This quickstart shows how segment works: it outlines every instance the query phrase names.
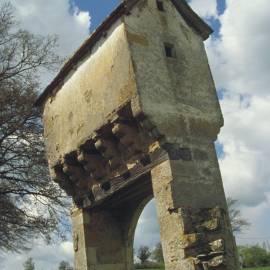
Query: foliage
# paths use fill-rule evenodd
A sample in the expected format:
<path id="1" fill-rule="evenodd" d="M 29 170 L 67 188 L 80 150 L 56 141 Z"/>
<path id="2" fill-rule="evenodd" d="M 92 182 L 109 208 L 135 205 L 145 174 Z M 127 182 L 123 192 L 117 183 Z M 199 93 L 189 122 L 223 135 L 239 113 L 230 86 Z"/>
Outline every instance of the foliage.
<path id="1" fill-rule="evenodd" d="M 254 268 L 243 268 L 246 270 L 270 270 L 270 267 L 262 267 L 256 268 L 258 267 Z M 136 269 L 151 270 L 158 270 L 156 269 L 160 270 L 164 270 L 164 267 L 159 267 L 161 268 L 149 268 L 151 269 L 147 268 L 138 268 Z"/>
<path id="2" fill-rule="evenodd" d="M 246 228 L 250 226 L 250 223 L 245 219 L 241 216 L 241 213 L 239 209 L 236 209 L 235 203 L 236 205 L 237 201 L 229 197 L 228 199 L 227 197 L 227 203 L 228 207 L 229 215 L 231 222 L 232 229 L 234 233 L 239 232 L 241 232 Z"/>
<path id="3" fill-rule="evenodd" d="M 164 269 L 164 264 L 157 263 L 153 262 L 147 262 L 143 264 L 137 263 L 135 265 L 135 269 L 147 269 L 151 270 L 156 269 Z"/>
<path id="4" fill-rule="evenodd" d="M 152 252 L 152 256 L 151 256 L 154 261 L 158 263 L 164 263 L 164 259 L 163 254 L 161 243 L 159 242 L 155 247 L 153 251 Z"/>
<path id="5" fill-rule="evenodd" d="M 238 246 L 238 251 L 239 255 L 242 260 L 242 265 L 245 269 L 248 267 L 253 270 L 270 270 L 269 268 L 258 268 L 256 267 L 261 267 L 270 266 L 270 252 L 269 252 L 264 248 L 257 246 L 240 246 L 239 248 Z M 139 263 L 135 263 L 135 269 L 164 269 L 164 263 L 160 262 L 157 262 L 147 261 L 150 256 L 143 262 Z M 144 254 L 149 252 L 151 253 L 148 247 L 144 246 L 139 249 L 137 257 L 139 258 L 139 253 Z M 152 258 L 155 258 L 154 252 L 157 250 L 161 251 L 163 250 L 159 248 L 162 246 L 158 243 L 152 253 Z"/>
<path id="6" fill-rule="evenodd" d="M 34 270 L 35 269 L 35 265 L 32 258 L 30 258 L 32 257 L 28 258 L 25 262 L 23 266 L 24 266 L 24 270 Z"/>
<path id="7" fill-rule="evenodd" d="M 250 268 L 245 268 L 245 270 L 270 270 L 270 267 L 258 267 L 252 268 L 254 267 Z"/>
<path id="8" fill-rule="evenodd" d="M 142 265 L 143 264 L 146 262 L 147 262 L 151 255 L 151 252 L 148 246 L 142 246 L 138 249 L 137 256 L 140 260 Z"/>
<path id="9" fill-rule="evenodd" d="M 73 270 L 73 269 L 68 262 L 64 261 L 61 261 L 58 268 L 60 270 Z"/>
<path id="10" fill-rule="evenodd" d="M 58 67 L 60 59 L 54 52 L 56 45 L 56 38 L 51 36 L 45 37 L 34 35 L 24 30 L 20 30 L 15 20 L 13 7 L 9 3 L 5 2 L 0 5 L 0 251 L 19 251 L 30 246 L 28 244 L 34 236 L 40 236 L 49 241 L 52 233 L 56 231 L 60 219 L 59 210 L 64 210 L 66 205 L 65 197 L 57 186 L 49 180 L 48 168 L 44 153 L 44 144 L 42 136 L 42 128 L 39 110 L 32 105 L 36 99 L 40 84 L 39 74 L 43 71 Z"/>
<path id="11" fill-rule="evenodd" d="M 270 254 L 268 251 L 261 247 L 257 246 L 241 246 L 239 247 L 238 248 L 238 252 L 241 259 L 243 263 L 243 267 L 252 267 L 269 266 L 270 264 Z"/>

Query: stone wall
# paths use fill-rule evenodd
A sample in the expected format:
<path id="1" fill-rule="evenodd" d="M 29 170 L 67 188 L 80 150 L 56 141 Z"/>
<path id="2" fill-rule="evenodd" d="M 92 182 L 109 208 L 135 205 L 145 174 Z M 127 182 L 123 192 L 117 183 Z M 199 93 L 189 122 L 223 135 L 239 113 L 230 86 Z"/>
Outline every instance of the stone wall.
<path id="1" fill-rule="evenodd" d="M 155 0 L 142 0 L 133 8 L 131 16 L 125 17 L 125 21 L 127 36 L 132 54 L 132 59 L 136 76 L 137 90 L 139 94 L 140 104 L 143 111 L 159 129 L 161 133 L 166 133 L 167 138 L 171 140 L 182 140 L 178 137 L 189 139 L 191 134 L 195 132 L 195 137 L 200 135 L 200 141 L 204 137 L 208 135 L 214 138 L 223 124 L 223 120 L 208 62 L 202 38 L 185 22 L 170 0 L 163 1 L 164 11 L 158 11 Z M 172 51 L 173 57 L 166 57 L 164 45 L 173 45 Z"/>
<path id="2" fill-rule="evenodd" d="M 65 80 L 61 88 L 56 94 L 51 96 L 46 102 L 43 115 L 45 131 L 45 140 L 47 142 L 47 152 L 50 164 L 55 165 L 59 158 L 65 154 L 77 149 L 79 145 L 94 133 L 94 131 L 103 125 L 106 117 L 134 96 L 136 91 L 132 66 L 128 44 L 126 38 L 124 26 L 119 19 L 112 27 L 108 33 L 98 42 L 81 63 L 78 63 L 74 70 Z"/>

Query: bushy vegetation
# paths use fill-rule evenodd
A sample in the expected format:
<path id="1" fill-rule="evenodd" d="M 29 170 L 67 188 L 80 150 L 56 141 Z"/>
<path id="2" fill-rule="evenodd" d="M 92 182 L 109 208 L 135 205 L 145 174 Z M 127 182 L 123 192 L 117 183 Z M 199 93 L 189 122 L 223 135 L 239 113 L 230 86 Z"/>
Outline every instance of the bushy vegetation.
<path id="1" fill-rule="evenodd" d="M 242 246 L 238 247 L 239 257 L 240 257 L 240 261 L 242 264 L 243 268 L 244 268 L 251 267 L 249 268 L 255 267 L 259 267 L 270 266 L 270 252 L 263 248 L 257 245 L 255 246 Z"/>
<path id="2" fill-rule="evenodd" d="M 245 270 L 270 270 L 270 267 L 262 267 L 256 268 L 258 267 L 254 268 L 245 268 Z"/>
<path id="3" fill-rule="evenodd" d="M 253 246 L 238 246 L 238 252 L 240 261 L 243 268 L 248 270 L 270 270 L 270 253 L 266 247 L 261 247 L 257 245 Z M 161 244 L 159 242 L 153 250 L 151 250 L 147 247 L 141 247 L 138 251 L 136 256 L 140 259 L 140 263 L 136 263 L 135 266 L 136 269 L 164 269 L 164 263 Z M 147 253 L 147 259 L 141 254 L 145 255 Z M 143 257 L 143 261 L 139 258 Z M 144 253 L 143 251 L 148 251 Z"/>
<path id="4" fill-rule="evenodd" d="M 135 265 L 135 269 L 149 269 L 147 270 L 156 269 L 160 269 L 160 270 L 164 269 L 164 264 L 153 262 L 148 262 L 143 264 L 139 263 L 136 263 Z"/>
<path id="5" fill-rule="evenodd" d="M 136 263 L 135 265 L 135 269 L 164 269 L 164 261 L 163 256 L 161 243 L 158 243 L 153 250 L 146 246 L 142 246 L 138 249 L 137 253 L 137 257 L 140 261 L 140 263 Z"/>

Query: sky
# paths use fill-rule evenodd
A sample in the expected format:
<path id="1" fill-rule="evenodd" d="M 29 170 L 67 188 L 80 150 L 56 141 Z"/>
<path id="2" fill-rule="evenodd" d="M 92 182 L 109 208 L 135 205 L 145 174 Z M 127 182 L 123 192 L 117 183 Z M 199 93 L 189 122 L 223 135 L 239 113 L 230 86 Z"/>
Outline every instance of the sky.
<path id="1" fill-rule="evenodd" d="M 243 216 L 252 224 L 248 231 L 236 236 L 237 244 L 255 244 L 270 240 L 269 226 L 270 222 L 270 168 L 269 164 L 270 148 L 269 140 L 270 136 L 270 93 L 269 89 L 270 81 L 270 56 L 269 52 L 270 44 L 269 26 L 270 22 L 270 0 L 190 0 L 189 2 L 193 9 L 213 27 L 215 33 L 205 43 L 210 65 L 216 85 L 225 121 L 225 125 L 222 129 L 216 144 L 226 195 L 238 200 L 238 206 Z M 11 0 L 16 10 L 16 16 L 22 27 L 37 34 L 56 34 L 59 38 L 59 52 L 64 56 L 69 56 L 97 26 L 120 1 L 113 0 Z M 41 240 L 36 239 L 33 244 L 33 250 L 26 254 L 9 254 L 1 255 L 0 269 L 7 270 L 22 269 L 22 265 L 28 256 L 33 257 L 38 270 L 56 269 L 60 260 L 73 261 L 73 249 L 70 239 L 60 244 L 52 246 L 46 246 Z M 156 214 L 154 201 L 151 201 L 144 210 L 136 230 L 135 247 L 143 244 L 152 247 L 159 241 L 159 229 Z"/>

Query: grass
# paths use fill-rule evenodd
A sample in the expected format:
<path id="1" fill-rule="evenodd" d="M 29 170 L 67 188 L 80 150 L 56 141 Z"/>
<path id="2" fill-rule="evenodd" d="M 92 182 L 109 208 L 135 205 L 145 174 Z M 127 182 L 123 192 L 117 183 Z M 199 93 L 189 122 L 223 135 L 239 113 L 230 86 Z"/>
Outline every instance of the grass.
<path id="1" fill-rule="evenodd" d="M 262 267 L 252 268 L 243 268 L 243 270 L 270 270 L 270 266 L 266 267 Z M 157 268 L 153 269 L 155 268 L 151 269 L 150 268 L 146 269 L 140 269 L 143 270 L 159 270 Z M 160 270 L 164 270 L 164 268 L 160 268 Z"/>
<path id="2" fill-rule="evenodd" d="M 258 268 L 244 268 L 244 270 L 270 270 L 270 267 L 260 267 Z"/>

